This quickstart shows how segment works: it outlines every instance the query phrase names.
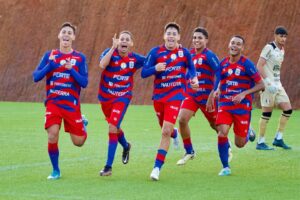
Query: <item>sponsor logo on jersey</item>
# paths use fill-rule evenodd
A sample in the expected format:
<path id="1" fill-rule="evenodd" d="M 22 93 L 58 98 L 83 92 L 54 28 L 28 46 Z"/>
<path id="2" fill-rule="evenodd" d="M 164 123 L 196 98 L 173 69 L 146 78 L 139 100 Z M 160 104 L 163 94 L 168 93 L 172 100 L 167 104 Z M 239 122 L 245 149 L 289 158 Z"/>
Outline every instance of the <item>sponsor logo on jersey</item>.
<path id="1" fill-rule="evenodd" d="M 126 68 L 126 63 L 121 63 L 121 68 L 124 69 Z"/>
<path id="2" fill-rule="evenodd" d="M 203 61 L 203 59 L 201 58 L 198 59 L 198 64 L 201 65 L 202 65 Z"/>
<path id="3" fill-rule="evenodd" d="M 175 60 L 177 58 L 176 54 L 172 54 L 171 57 L 172 60 Z"/>

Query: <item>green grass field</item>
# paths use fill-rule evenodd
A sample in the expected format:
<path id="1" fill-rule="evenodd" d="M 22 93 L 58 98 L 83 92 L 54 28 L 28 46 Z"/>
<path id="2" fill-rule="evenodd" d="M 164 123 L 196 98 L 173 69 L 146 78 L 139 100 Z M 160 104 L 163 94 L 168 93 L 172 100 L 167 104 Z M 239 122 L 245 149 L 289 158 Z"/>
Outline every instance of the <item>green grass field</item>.
<path id="1" fill-rule="evenodd" d="M 67 133 L 61 132 L 59 144 L 60 150 L 60 166 L 63 176 L 60 180 L 52 181 L 45 180 L 51 170 L 50 163 L 47 152 L 47 137 L 43 128 L 44 118 L 44 108 L 42 103 L 20 103 L 0 102 L 0 138 L 1 146 L 0 169 L 0 200 L 23 200 L 66 199 L 71 200 L 84 199 L 144 199 L 187 199 L 258 200 L 262 199 L 275 200 L 283 200 L 300 199 L 300 134 L 299 127 L 300 111 L 295 111 L 289 122 L 284 140 L 294 148 L 289 151 L 278 149 L 272 151 L 264 152 L 255 150 L 255 143 L 250 143 L 243 149 L 233 148 L 234 157 L 231 163 L 232 177 L 219 177 L 217 174 L 222 167 L 217 154 L 216 134 L 212 131 L 200 112 L 191 122 L 193 144 L 197 154 L 196 158 L 183 167 L 176 166 L 176 162 L 184 153 L 183 147 L 179 150 L 170 149 L 160 177 L 160 181 L 154 182 L 149 179 L 160 138 L 160 130 L 152 106 L 130 106 L 124 119 L 122 127 L 128 140 L 132 143 L 131 159 L 128 165 L 122 165 L 121 156 L 122 149 L 119 144 L 115 159 L 112 177 L 99 177 L 99 170 L 105 165 L 107 148 L 107 125 L 98 105 L 86 104 L 82 106 L 82 111 L 89 118 L 88 135 L 88 140 L 82 148 L 73 146 Z M 280 111 L 275 111 L 269 124 L 267 136 L 267 143 L 272 143 Z M 260 109 L 253 111 L 252 125 L 257 131 Z M 230 133 L 231 139 L 234 134 Z"/>

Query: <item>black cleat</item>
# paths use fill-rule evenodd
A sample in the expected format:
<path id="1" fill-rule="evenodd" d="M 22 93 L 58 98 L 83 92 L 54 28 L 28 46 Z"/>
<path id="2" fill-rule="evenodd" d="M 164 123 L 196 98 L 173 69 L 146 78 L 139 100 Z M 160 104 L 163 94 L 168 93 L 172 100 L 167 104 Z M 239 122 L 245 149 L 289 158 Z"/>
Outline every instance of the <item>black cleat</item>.
<path id="1" fill-rule="evenodd" d="M 112 167 L 106 166 L 100 171 L 99 175 L 100 173 L 100 176 L 111 176 L 112 174 Z"/>
<path id="2" fill-rule="evenodd" d="M 278 140 L 278 139 L 275 138 L 273 142 L 273 146 L 280 147 L 287 150 L 290 149 L 291 149 L 291 147 L 285 144 L 283 140 L 283 139 Z"/>
<path id="3" fill-rule="evenodd" d="M 122 155 L 122 160 L 123 164 L 127 164 L 129 161 L 129 155 L 131 147 L 131 145 L 132 144 L 128 143 L 128 147 L 125 149 L 124 147 Z"/>

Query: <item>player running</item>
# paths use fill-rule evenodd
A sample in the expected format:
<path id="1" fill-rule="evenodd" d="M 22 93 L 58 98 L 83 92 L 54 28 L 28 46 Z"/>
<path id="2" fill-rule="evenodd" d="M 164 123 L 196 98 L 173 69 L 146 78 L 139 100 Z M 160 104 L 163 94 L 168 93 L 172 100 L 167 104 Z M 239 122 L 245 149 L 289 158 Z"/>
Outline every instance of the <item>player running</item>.
<path id="1" fill-rule="evenodd" d="M 127 164 L 129 160 L 129 152 L 132 145 L 126 140 L 124 132 L 121 128 L 121 123 L 125 114 L 132 97 L 133 81 L 133 76 L 136 71 L 144 65 L 145 57 L 136 53 L 129 51 L 133 45 L 133 37 L 131 32 L 127 31 L 121 31 L 118 39 L 114 35 L 112 47 L 107 49 L 101 54 L 99 66 L 103 69 L 99 86 L 98 98 L 100 102 L 102 110 L 108 123 L 109 134 L 107 160 L 106 164 L 100 172 L 100 176 L 112 176 L 112 166 L 118 142 L 122 145 L 123 149 L 122 160 L 123 164 Z"/>
<path id="2" fill-rule="evenodd" d="M 58 146 L 59 132 L 62 120 L 64 121 L 64 127 L 66 132 L 69 132 L 73 144 L 80 147 L 86 142 L 87 134 L 81 114 L 80 103 L 80 94 L 81 88 L 85 88 L 88 84 L 88 71 L 85 57 L 81 52 L 75 51 L 72 47 L 73 42 L 75 39 L 76 27 L 67 21 L 66 23 L 62 24 L 58 37 L 60 44 L 59 48 L 45 53 L 41 61 L 33 73 L 34 82 L 37 82 L 46 77 L 46 95 L 47 95 L 45 103 L 46 111 L 45 118 L 45 128 L 48 134 L 48 152 L 53 169 L 52 173 L 48 177 L 48 179 L 59 179 L 61 176 L 59 165 L 59 150 Z"/>
<path id="3" fill-rule="evenodd" d="M 166 25 L 164 29 L 164 45 L 154 47 L 149 53 L 146 60 L 144 68 L 142 70 L 142 77 L 145 78 L 153 75 L 155 76 L 154 83 L 153 99 L 154 107 L 156 113 L 162 130 L 162 136 L 156 157 L 154 167 L 150 175 L 151 180 L 159 180 L 159 176 L 162 165 L 164 164 L 165 158 L 169 148 L 171 134 L 174 133 L 174 127 L 180 108 L 181 103 L 185 96 L 186 81 L 185 78 L 187 70 L 189 74 L 192 88 L 198 88 L 198 82 L 194 66 L 189 51 L 185 48 L 180 47 L 178 43 L 180 39 L 180 28 L 178 24 L 171 22 Z"/>
<path id="4" fill-rule="evenodd" d="M 229 149 L 228 133 L 231 126 L 233 123 L 233 129 L 235 136 L 235 145 L 239 148 L 244 147 L 248 140 L 248 135 L 251 116 L 252 102 L 252 94 L 263 89 L 264 85 L 262 80 L 254 64 L 249 59 L 242 55 L 242 52 L 244 48 L 245 41 L 243 37 L 239 36 L 233 36 L 230 41 L 229 46 L 229 52 L 230 56 L 225 58 L 220 62 L 220 66 L 217 75 L 220 80 L 220 93 L 218 105 L 218 113 L 216 121 L 218 132 L 218 146 L 219 156 L 223 166 L 223 168 L 218 175 L 223 176 L 227 176 L 231 174 L 231 170 L 228 161 L 228 147 Z"/>

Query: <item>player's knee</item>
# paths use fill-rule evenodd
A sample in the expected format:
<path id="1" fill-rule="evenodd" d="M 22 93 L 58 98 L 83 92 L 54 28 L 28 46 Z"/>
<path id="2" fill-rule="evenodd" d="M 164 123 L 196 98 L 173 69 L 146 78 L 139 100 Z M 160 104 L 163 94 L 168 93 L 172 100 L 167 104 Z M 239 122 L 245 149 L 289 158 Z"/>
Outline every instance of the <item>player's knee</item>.
<path id="1" fill-rule="evenodd" d="M 271 118 L 272 114 L 272 112 L 263 112 L 261 118 L 266 119 L 264 120 L 269 120 Z"/>
<path id="2" fill-rule="evenodd" d="M 118 129 L 115 125 L 109 124 L 109 132 L 112 133 L 117 133 L 118 131 Z"/>
<path id="3" fill-rule="evenodd" d="M 77 140 L 78 141 L 73 141 L 73 144 L 78 147 L 79 147 L 83 146 L 84 142 L 85 141 L 81 141 Z"/>
<path id="4" fill-rule="evenodd" d="M 243 148 L 245 146 L 246 142 L 242 141 L 235 141 L 235 143 L 236 147 L 241 148 Z"/>
<path id="5" fill-rule="evenodd" d="M 188 122 L 188 118 L 184 116 L 179 116 L 179 124 L 182 125 L 186 125 Z"/>
<path id="6" fill-rule="evenodd" d="M 56 143 L 58 140 L 58 136 L 59 134 L 57 132 L 53 131 L 48 131 L 48 141 L 52 143 Z"/>
<path id="7" fill-rule="evenodd" d="M 167 137 L 171 136 L 173 129 L 172 127 L 163 127 L 162 130 L 162 135 L 166 137 Z"/>
<path id="8" fill-rule="evenodd" d="M 283 111 L 282 115 L 288 117 L 290 117 L 293 111 L 294 110 L 291 109 Z"/>

